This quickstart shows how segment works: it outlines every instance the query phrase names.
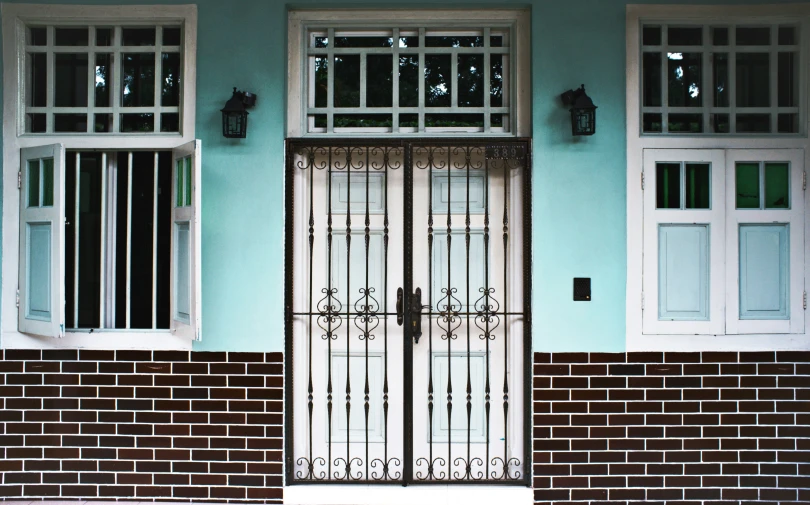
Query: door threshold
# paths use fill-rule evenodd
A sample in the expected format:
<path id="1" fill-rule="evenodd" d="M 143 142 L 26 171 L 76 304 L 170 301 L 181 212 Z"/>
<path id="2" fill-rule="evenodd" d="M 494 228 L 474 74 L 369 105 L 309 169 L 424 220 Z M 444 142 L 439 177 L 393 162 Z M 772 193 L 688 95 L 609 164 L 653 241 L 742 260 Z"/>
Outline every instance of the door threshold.
<path id="1" fill-rule="evenodd" d="M 455 505 L 462 503 L 466 505 L 490 505 L 497 503 L 520 505 L 533 503 L 533 492 L 531 488 L 522 486 L 452 485 L 412 485 L 408 486 L 394 485 L 312 485 L 303 484 L 284 487 L 283 503 L 291 505 Z"/>

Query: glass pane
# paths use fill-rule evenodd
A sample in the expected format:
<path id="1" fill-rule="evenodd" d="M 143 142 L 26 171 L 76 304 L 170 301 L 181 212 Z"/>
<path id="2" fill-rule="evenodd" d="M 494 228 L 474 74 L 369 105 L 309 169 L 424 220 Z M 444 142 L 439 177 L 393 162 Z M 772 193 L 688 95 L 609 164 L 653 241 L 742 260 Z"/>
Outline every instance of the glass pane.
<path id="1" fill-rule="evenodd" d="M 141 132 L 145 133 L 154 131 L 154 114 L 150 113 L 144 113 L 142 114 L 121 114 L 121 118 L 120 131 L 128 133 L 135 132 Z"/>
<path id="2" fill-rule="evenodd" d="M 794 113 L 791 114 L 778 114 L 778 121 L 777 119 L 779 133 L 799 133 L 799 115 Z"/>
<path id="3" fill-rule="evenodd" d="M 34 46 L 43 46 L 47 45 L 47 29 L 44 27 L 29 27 L 28 32 L 28 39 L 27 44 Z"/>
<path id="4" fill-rule="evenodd" d="M 54 93 L 54 106 L 59 107 L 88 107 L 88 54 L 54 53 L 55 80 Z"/>
<path id="5" fill-rule="evenodd" d="M 770 27 L 736 27 L 736 43 L 738 46 L 749 45 L 770 45 Z"/>
<path id="6" fill-rule="evenodd" d="M 661 53 L 651 53 L 645 52 L 643 55 L 642 69 L 643 81 L 642 85 L 643 89 L 643 106 L 656 107 L 661 106 L 662 89 L 661 82 Z"/>
<path id="7" fill-rule="evenodd" d="M 399 126 L 403 127 L 418 128 L 418 114 L 399 114 Z"/>
<path id="8" fill-rule="evenodd" d="M 490 107 L 503 107 L 503 85 L 504 81 L 503 76 L 503 66 L 504 60 L 509 57 L 502 55 L 496 55 L 494 54 L 490 56 L 490 62 L 491 66 L 490 71 Z"/>
<path id="9" fill-rule="evenodd" d="M 712 44 L 719 46 L 724 46 L 728 45 L 729 31 L 727 27 L 713 27 L 712 30 Z"/>
<path id="10" fill-rule="evenodd" d="M 736 163 L 736 208 L 741 209 L 760 209 L 760 178 L 759 163 L 743 162 Z"/>
<path id="11" fill-rule="evenodd" d="M 179 106 L 180 102 L 181 72 L 180 63 L 180 53 L 162 53 L 162 85 L 161 102 L 162 106 Z"/>
<path id="12" fill-rule="evenodd" d="M 314 107 L 327 107 L 328 82 L 328 57 L 315 57 L 311 59 L 314 69 Z"/>
<path id="13" fill-rule="evenodd" d="M 425 64 L 425 105 L 428 107 L 451 107 L 451 55 L 441 55 L 429 54 L 424 56 Z"/>
<path id="14" fill-rule="evenodd" d="M 160 117 L 160 132 L 179 132 L 179 113 L 162 113 Z"/>
<path id="15" fill-rule="evenodd" d="M 791 26 L 780 26 L 778 33 L 778 45 L 793 45 L 797 44 L 797 31 L 795 27 Z"/>
<path id="16" fill-rule="evenodd" d="M 335 64 L 334 87 L 334 107 L 360 107 L 360 59 L 359 55 L 336 55 L 334 59 Z"/>
<path id="17" fill-rule="evenodd" d="M 710 164 L 706 163 L 685 163 L 685 208 L 690 209 L 709 209 L 711 205 L 710 170 Z"/>
<path id="18" fill-rule="evenodd" d="M 668 46 L 702 45 L 702 27 L 668 27 Z"/>
<path id="19" fill-rule="evenodd" d="M 419 38 L 416 36 L 405 36 L 399 38 L 399 48 L 406 48 L 419 47 Z"/>
<path id="20" fill-rule="evenodd" d="M 661 45 L 661 27 L 652 25 L 644 25 L 642 31 L 642 44 L 649 46 L 657 46 Z"/>
<path id="21" fill-rule="evenodd" d="M 392 68 L 393 62 L 393 55 L 368 55 L 366 67 L 366 106 L 371 107 L 391 107 L 393 104 L 393 72 Z"/>
<path id="22" fill-rule="evenodd" d="M 730 118 L 729 114 L 714 114 L 712 117 L 713 131 L 716 133 L 730 133 Z"/>
<path id="23" fill-rule="evenodd" d="M 43 181 L 42 207 L 51 207 L 54 203 L 54 162 L 53 158 L 42 159 Z"/>
<path id="24" fill-rule="evenodd" d="M 737 114 L 736 119 L 736 131 L 739 133 L 769 133 L 771 130 L 771 118 L 770 114 Z"/>
<path id="25" fill-rule="evenodd" d="M 681 163 L 656 163 L 656 208 L 661 209 L 681 209 L 680 199 L 681 183 Z"/>
<path id="26" fill-rule="evenodd" d="M 447 128 L 451 129 L 456 128 L 483 128 L 483 123 L 484 119 L 483 114 L 425 114 L 425 127 Z"/>
<path id="27" fill-rule="evenodd" d="M 88 46 L 89 37 L 88 32 L 88 28 L 84 27 L 79 28 L 55 28 L 54 33 L 54 45 L 59 46 Z"/>
<path id="28" fill-rule="evenodd" d="M 656 132 L 662 132 L 662 114 L 658 113 L 644 113 L 643 116 L 643 131 L 655 133 Z"/>
<path id="29" fill-rule="evenodd" d="M 54 132 L 64 132 L 83 133 L 87 132 L 87 114 L 54 114 Z"/>
<path id="30" fill-rule="evenodd" d="M 389 114 L 336 114 L 333 119 L 335 128 L 390 128 L 392 124 L 392 116 Z"/>
<path id="31" fill-rule="evenodd" d="M 714 103 L 716 107 L 729 107 L 728 68 L 728 53 L 715 53 L 713 56 L 713 75 L 714 81 L 713 85 L 714 89 Z"/>
<path id="32" fill-rule="evenodd" d="M 185 165 L 185 174 L 184 178 L 185 188 L 185 206 L 190 206 L 192 202 L 192 173 L 191 158 L 189 157 L 184 159 Z"/>
<path id="33" fill-rule="evenodd" d="M 107 107 L 111 106 L 110 93 L 112 82 L 112 77 L 113 67 L 111 54 L 96 54 L 95 73 L 95 107 Z"/>
<path id="34" fill-rule="evenodd" d="M 335 47 L 340 48 L 356 48 L 393 47 L 393 39 L 389 36 L 364 36 L 342 37 L 337 36 L 335 39 Z"/>
<path id="35" fill-rule="evenodd" d="M 703 133 L 703 114 L 678 114 L 670 113 L 668 116 L 668 128 L 670 133 Z"/>
<path id="36" fill-rule="evenodd" d="M 668 105 L 672 107 L 702 107 L 702 76 L 701 67 L 702 57 L 701 53 L 668 53 L 668 82 L 669 98 Z"/>
<path id="37" fill-rule="evenodd" d="M 181 31 L 180 27 L 163 27 L 163 46 L 177 46 L 181 45 Z"/>
<path id="38" fill-rule="evenodd" d="M 154 76 L 155 68 L 155 57 L 154 53 L 123 53 L 122 104 L 125 107 L 152 107 L 155 103 L 154 97 L 155 93 L 155 80 Z"/>
<path id="39" fill-rule="evenodd" d="M 26 114 L 26 132 L 31 133 L 44 133 L 46 130 L 46 114 L 42 113 L 38 113 L 34 114 L 28 113 L 30 114 Z"/>
<path id="40" fill-rule="evenodd" d="M 183 160 L 179 159 L 176 163 L 176 188 L 175 207 L 182 207 L 184 200 L 183 196 L 184 184 L 184 173 Z"/>
<path id="41" fill-rule="evenodd" d="M 790 208 L 790 198 L 789 163 L 765 163 L 765 209 L 786 209 Z"/>
<path id="42" fill-rule="evenodd" d="M 122 45 L 127 46 L 155 46 L 156 30 L 154 27 L 146 27 L 144 28 L 122 28 Z"/>
<path id="43" fill-rule="evenodd" d="M 479 36 L 425 36 L 425 47 L 484 47 L 483 37 Z"/>
<path id="44" fill-rule="evenodd" d="M 317 36 L 319 37 L 314 37 L 314 46 L 312 47 L 319 48 L 324 48 L 328 47 L 328 37 L 323 37 Z"/>
<path id="45" fill-rule="evenodd" d="M 313 120 L 315 128 L 327 128 L 327 116 L 324 114 L 317 114 L 308 116 Z M 309 131 L 313 131 L 310 127 Z"/>
<path id="46" fill-rule="evenodd" d="M 769 53 L 736 53 L 736 94 L 738 107 L 770 107 L 770 94 Z"/>
<path id="47" fill-rule="evenodd" d="M 40 207 L 40 160 L 28 160 L 28 207 Z"/>
<path id="48" fill-rule="evenodd" d="M 47 96 L 47 56 L 43 53 L 28 53 L 29 66 L 28 70 L 29 74 L 29 80 L 27 88 L 27 105 L 34 107 L 45 107 Z"/>
<path id="49" fill-rule="evenodd" d="M 399 107 L 418 107 L 418 92 L 419 80 L 418 59 L 418 55 L 400 55 L 399 60 Z"/>
<path id="50" fill-rule="evenodd" d="M 778 55 L 778 70 L 777 74 L 778 104 L 779 107 L 793 107 L 798 106 L 798 91 L 799 75 L 797 61 L 798 63 L 797 53 L 791 52 L 780 52 Z"/>
<path id="51" fill-rule="evenodd" d="M 503 37 L 499 35 L 498 36 L 494 35 L 493 34 L 490 38 L 490 47 L 503 47 Z"/>
<path id="52" fill-rule="evenodd" d="M 493 127 L 503 127 L 504 125 L 504 114 L 491 114 L 490 117 L 490 126 Z"/>
<path id="53" fill-rule="evenodd" d="M 114 44 L 112 44 L 113 32 L 113 28 L 96 28 L 96 46 L 110 46 Z"/>
<path id="54" fill-rule="evenodd" d="M 94 121 L 94 131 L 98 133 L 105 133 L 112 132 L 113 128 L 113 118 L 112 114 L 95 114 Z"/>
<path id="55" fill-rule="evenodd" d="M 458 57 L 458 74 L 457 78 L 458 88 L 458 107 L 484 107 L 483 84 L 483 67 L 484 59 L 483 55 L 477 54 L 460 54 Z"/>

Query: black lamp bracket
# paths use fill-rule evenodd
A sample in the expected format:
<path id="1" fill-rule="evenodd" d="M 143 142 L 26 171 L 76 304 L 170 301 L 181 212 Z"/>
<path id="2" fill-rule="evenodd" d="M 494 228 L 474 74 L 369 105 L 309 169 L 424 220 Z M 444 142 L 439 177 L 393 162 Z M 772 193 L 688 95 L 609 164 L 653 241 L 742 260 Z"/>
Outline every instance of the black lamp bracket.
<path id="1" fill-rule="evenodd" d="M 569 106 L 575 103 L 578 98 L 585 94 L 585 88 L 583 83 L 580 88 L 576 89 L 570 89 L 561 94 L 561 99 L 564 106 Z"/>

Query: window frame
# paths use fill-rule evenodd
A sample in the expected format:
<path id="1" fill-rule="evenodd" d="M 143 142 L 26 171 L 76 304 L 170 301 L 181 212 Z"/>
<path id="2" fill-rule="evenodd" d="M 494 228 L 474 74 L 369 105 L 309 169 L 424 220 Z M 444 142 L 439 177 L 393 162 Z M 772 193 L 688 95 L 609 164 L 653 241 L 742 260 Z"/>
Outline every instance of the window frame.
<path id="1" fill-rule="evenodd" d="M 627 351 L 719 351 L 799 349 L 810 349 L 807 310 L 803 310 L 804 333 L 713 334 L 644 334 L 643 329 L 644 279 L 644 233 L 644 192 L 641 184 L 646 184 L 645 191 L 649 191 L 654 178 L 644 179 L 644 149 L 803 149 L 804 172 L 810 171 L 810 144 L 805 126 L 800 134 L 731 135 L 727 134 L 673 135 L 641 134 L 641 50 L 640 41 L 642 20 L 701 23 L 733 19 L 739 22 L 759 23 L 765 20 L 789 18 L 800 26 L 803 61 L 808 57 L 810 18 L 810 3 L 796 4 L 733 6 L 663 5 L 627 5 L 626 10 L 626 183 L 627 205 L 626 210 L 627 254 L 625 316 Z M 800 102 L 803 121 L 807 121 L 807 98 L 810 93 L 807 69 L 802 68 L 801 91 L 803 96 Z M 803 190 L 805 248 L 810 235 L 810 208 L 807 192 Z M 810 255 L 805 255 L 802 274 L 798 276 L 806 290 L 810 280 Z"/>
<path id="2" fill-rule="evenodd" d="M 529 9 L 509 9 L 451 10 L 379 9 L 375 10 L 349 9 L 290 10 L 288 15 L 287 120 L 287 137 L 332 137 L 337 136 L 392 137 L 436 136 L 459 137 L 505 137 L 516 138 L 531 136 L 531 95 L 530 80 L 531 76 Z M 446 131 L 428 130 L 409 132 L 383 132 L 372 129 L 355 130 L 347 128 L 332 133 L 308 131 L 307 118 L 308 99 L 307 56 L 309 46 L 308 33 L 311 28 L 356 28 L 360 18 L 371 32 L 376 28 L 398 27 L 457 30 L 474 27 L 481 29 L 490 27 L 507 28 L 513 31 L 510 40 L 510 63 L 513 67 L 509 95 L 510 132 L 465 131 L 456 129 Z"/>
<path id="3" fill-rule="evenodd" d="M 11 4 L 5 3 L 1 6 L 3 34 L 3 199 L 2 245 L 7 253 L 2 255 L 2 287 L 0 303 L 0 348 L 172 349 L 191 350 L 192 340 L 184 336 L 173 335 L 170 330 L 145 331 L 139 330 L 106 330 L 87 332 L 66 332 L 63 338 L 39 337 L 18 332 L 17 296 L 19 263 L 20 197 L 17 180 L 20 167 L 21 149 L 59 143 L 67 150 L 134 151 L 174 150 L 195 140 L 196 94 L 197 5 L 155 6 L 87 6 Z M 24 84 L 25 58 L 25 29 L 30 22 L 51 25 L 59 24 L 65 20 L 82 21 L 90 24 L 139 22 L 144 23 L 175 22 L 183 25 L 183 64 L 184 82 L 181 95 L 181 132 L 138 134 L 131 133 L 27 134 L 22 127 L 25 111 L 21 88 Z"/>

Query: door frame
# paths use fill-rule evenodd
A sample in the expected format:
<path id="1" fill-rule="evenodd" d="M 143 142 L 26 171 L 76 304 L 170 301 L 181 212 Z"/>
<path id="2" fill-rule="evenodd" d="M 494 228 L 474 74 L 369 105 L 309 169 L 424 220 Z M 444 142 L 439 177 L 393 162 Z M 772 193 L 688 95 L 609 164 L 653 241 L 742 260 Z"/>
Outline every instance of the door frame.
<path id="1" fill-rule="evenodd" d="M 293 315 L 295 256 L 295 183 L 293 157 L 295 151 L 302 147 L 402 147 L 404 151 L 404 198 L 403 221 L 405 233 L 403 289 L 405 293 L 413 293 L 413 175 L 410 152 L 413 146 L 466 146 L 484 148 L 489 152 L 497 152 L 500 147 L 522 146 L 524 170 L 521 187 L 522 212 L 520 228 L 522 234 L 523 340 L 522 373 L 523 472 L 520 478 L 504 481 L 483 480 L 479 481 L 462 480 L 420 481 L 413 478 L 413 440 L 412 425 L 406 421 L 413 418 L 413 368 L 405 365 L 403 392 L 405 403 L 403 410 L 403 470 L 401 479 L 376 482 L 381 485 L 498 485 L 531 487 L 532 479 L 532 277 L 532 202 L 531 198 L 532 146 L 531 138 L 508 138 L 503 137 L 485 138 L 402 138 L 390 139 L 353 137 L 349 138 L 289 138 L 285 140 L 284 185 L 285 198 L 284 235 L 284 401 L 283 459 L 285 486 L 300 485 L 346 485 L 352 482 L 296 480 L 294 476 L 294 360 Z M 405 295 L 403 357 L 406 363 L 412 363 L 414 339 L 411 333 L 411 297 Z M 362 485 L 369 485 L 368 481 L 357 481 Z"/>

